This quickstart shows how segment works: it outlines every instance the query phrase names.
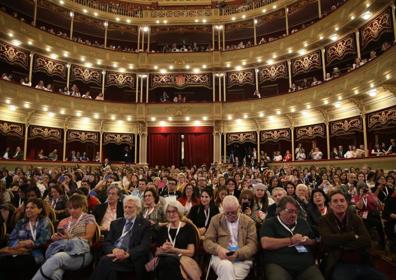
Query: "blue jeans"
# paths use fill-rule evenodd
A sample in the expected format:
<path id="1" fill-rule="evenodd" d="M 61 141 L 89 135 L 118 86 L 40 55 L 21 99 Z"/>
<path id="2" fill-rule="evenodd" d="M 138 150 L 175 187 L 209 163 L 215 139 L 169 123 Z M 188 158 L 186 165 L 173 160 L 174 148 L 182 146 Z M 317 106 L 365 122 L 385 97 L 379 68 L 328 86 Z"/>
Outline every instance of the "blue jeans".
<path id="1" fill-rule="evenodd" d="M 332 276 L 332 280 L 387 280 L 388 278 L 383 274 L 372 267 L 368 265 L 358 264 L 352 264 L 338 263 L 335 267 Z"/>
<path id="2" fill-rule="evenodd" d="M 42 272 L 51 279 L 56 280 L 62 280 L 63 276 L 65 270 L 77 270 L 90 264 L 93 258 L 91 253 L 86 253 L 84 257 L 82 256 L 71 256 L 65 252 L 58 252 L 45 261 L 45 262 L 41 267 Z M 46 280 L 39 269 L 31 280 Z"/>

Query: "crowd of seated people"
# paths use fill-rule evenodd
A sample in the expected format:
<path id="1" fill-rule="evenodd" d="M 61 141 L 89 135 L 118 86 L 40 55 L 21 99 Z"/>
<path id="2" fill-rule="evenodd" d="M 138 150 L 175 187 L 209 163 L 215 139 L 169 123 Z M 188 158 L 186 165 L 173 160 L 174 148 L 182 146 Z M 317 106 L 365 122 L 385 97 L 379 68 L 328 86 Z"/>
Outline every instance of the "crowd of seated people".
<path id="1" fill-rule="evenodd" d="M 174 43 L 170 44 L 166 44 L 161 48 L 161 52 L 165 53 L 174 52 L 201 52 L 212 51 L 211 45 L 207 44 L 203 45 L 203 44 L 200 45 L 195 42 L 191 44 L 186 43 L 184 39 L 181 44 Z M 156 52 L 156 50 L 152 50 L 152 52 Z"/>
<path id="2" fill-rule="evenodd" d="M 396 171 L 375 170 L 368 167 L 356 168 L 295 168 L 288 164 L 283 167 L 261 169 L 215 164 L 204 166 L 179 168 L 122 166 L 74 167 L 50 167 L 8 170 L 3 168 L 0 177 L 1 225 L 7 225 L 7 238 L 1 241 L 0 268 L 5 279 L 61 279 L 66 270 L 77 270 L 94 262 L 91 247 L 97 223 L 104 237 L 100 247 L 94 247 L 100 257 L 90 279 L 119 279 L 117 272 L 132 272 L 140 279 L 147 279 L 147 271 L 153 271 L 157 279 L 182 279 L 181 272 L 194 273 L 199 278 L 208 266 L 208 261 L 200 262 L 199 254 L 205 254 L 210 260 L 210 266 L 219 279 L 244 279 L 253 269 L 262 269 L 267 279 L 363 279 L 388 279 L 370 264 L 370 249 L 373 243 L 381 256 L 388 245 L 391 252 L 396 253 L 396 195 L 394 191 Z M 182 271 L 179 262 L 191 265 Z M 51 222 L 56 230 L 51 232 Z M 155 257 L 150 261 L 151 253 Z"/>
<path id="3" fill-rule="evenodd" d="M 23 151 L 20 146 L 17 146 L 15 150 L 15 151 L 12 152 L 10 147 L 6 147 L 5 151 L 2 154 L 1 159 L 8 160 L 23 160 Z"/>
<path id="4" fill-rule="evenodd" d="M 40 160 L 57 161 L 59 160 L 58 156 L 58 152 L 57 149 L 53 149 L 48 155 L 45 154 L 44 149 L 40 149 L 37 155 L 37 159 Z"/>
<path id="5" fill-rule="evenodd" d="M 305 78 L 301 81 L 297 81 L 291 84 L 293 85 L 290 87 L 288 92 L 294 92 L 300 90 L 306 89 L 310 87 L 312 87 L 318 85 L 322 83 L 323 82 L 314 76 L 311 78 Z"/>
<path id="6" fill-rule="evenodd" d="M 391 138 L 393 139 L 390 139 L 390 144 L 388 145 L 385 144 L 385 142 L 382 142 L 381 145 L 377 143 L 378 144 L 375 144 L 373 149 L 371 151 L 371 155 L 374 156 L 375 156 L 396 155 L 396 140 L 395 138 Z"/>
<path id="7" fill-rule="evenodd" d="M 87 154 L 86 152 L 81 152 L 73 150 L 72 150 L 69 156 L 69 157 L 66 158 L 67 161 L 76 162 L 86 162 L 93 161 L 98 162 L 100 161 L 99 152 L 97 152 L 94 159 L 90 159 Z"/>

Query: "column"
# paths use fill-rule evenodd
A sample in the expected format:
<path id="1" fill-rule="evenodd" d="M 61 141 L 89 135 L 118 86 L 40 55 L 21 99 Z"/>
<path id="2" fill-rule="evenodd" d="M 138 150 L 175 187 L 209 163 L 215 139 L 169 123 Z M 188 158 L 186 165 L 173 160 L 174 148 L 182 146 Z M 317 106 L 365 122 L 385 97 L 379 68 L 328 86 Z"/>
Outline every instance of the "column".
<path id="1" fill-rule="evenodd" d="M 71 11 L 69 14 L 71 18 L 70 27 L 69 39 L 72 40 L 73 38 L 74 22 L 74 12 Z"/>
<path id="2" fill-rule="evenodd" d="M 33 0 L 34 4 L 33 19 L 32 25 L 35 26 L 36 26 L 37 16 L 37 0 Z"/>
<path id="3" fill-rule="evenodd" d="M 66 65 L 67 69 L 67 79 L 66 84 L 67 88 L 70 88 L 70 79 L 71 69 L 71 65 L 69 64 Z"/>
<path id="4" fill-rule="evenodd" d="M 222 43 L 222 49 L 225 50 L 225 25 L 222 25 L 222 30 L 221 28 L 222 32 L 222 36 L 223 34 L 222 38 L 223 42 Z"/>
<path id="5" fill-rule="evenodd" d="M 327 154 L 327 159 L 328 159 L 332 158 L 330 156 L 331 147 L 330 146 L 330 136 L 329 121 L 327 120 L 325 121 L 326 129 L 326 138 Z"/>
<path id="6" fill-rule="evenodd" d="M 253 37 L 254 39 L 254 45 L 257 45 L 257 34 L 256 29 L 257 19 L 254 19 L 253 22 L 253 31 L 254 35 L 253 33 L 254 37 Z"/>
<path id="7" fill-rule="evenodd" d="M 135 102 L 138 103 L 139 101 L 138 97 L 139 97 L 139 75 L 136 75 L 136 98 Z"/>
<path id="8" fill-rule="evenodd" d="M 291 65 L 291 61 L 289 58 L 287 61 L 288 68 L 289 88 L 293 87 L 292 86 L 292 80 Z"/>
<path id="9" fill-rule="evenodd" d="M 137 142 L 138 134 L 136 133 L 134 133 L 134 162 L 136 165 L 137 161 Z"/>
<path id="10" fill-rule="evenodd" d="M 255 87 L 257 94 L 259 91 L 259 87 L 258 74 L 259 70 L 257 69 L 255 69 Z"/>
<path id="11" fill-rule="evenodd" d="M 325 55 L 325 49 L 323 48 L 322 47 L 321 52 L 322 65 L 323 77 L 323 81 L 326 81 L 326 70 Z"/>
<path id="12" fill-rule="evenodd" d="M 216 74 L 212 73 L 212 101 L 215 102 L 216 102 L 216 95 L 215 84 L 216 78 L 215 80 L 215 75 Z"/>
<path id="13" fill-rule="evenodd" d="M 140 43 L 141 29 L 139 25 L 138 27 L 138 33 L 137 48 L 138 52 L 140 52 Z"/>
<path id="14" fill-rule="evenodd" d="M 215 28 L 213 24 L 212 26 L 212 46 L 213 52 L 215 49 Z"/>
<path id="15" fill-rule="evenodd" d="M 222 102 L 222 90 L 221 83 L 222 85 L 221 81 L 221 77 L 220 75 L 222 74 L 218 74 L 218 86 L 219 98 L 219 102 Z"/>
<path id="16" fill-rule="evenodd" d="M 29 122 L 28 120 L 25 124 L 25 132 L 24 139 L 23 156 L 23 160 L 26 160 L 27 156 L 27 150 L 28 134 Z"/>
<path id="17" fill-rule="evenodd" d="M 260 162 L 260 131 L 258 130 L 256 130 L 257 138 L 257 142 L 256 155 L 258 163 Z"/>
<path id="18" fill-rule="evenodd" d="M 227 133 L 223 133 L 224 135 L 224 139 L 223 143 L 224 147 L 224 163 L 227 163 L 227 147 L 226 143 L 227 137 Z"/>
<path id="19" fill-rule="evenodd" d="M 393 26 L 394 38 L 394 42 L 396 42 L 396 17 L 395 13 L 396 8 L 394 4 L 391 5 L 392 11 L 392 16 Z"/>
<path id="20" fill-rule="evenodd" d="M 321 18 L 322 17 L 321 4 L 321 0 L 318 0 L 318 17 Z"/>
<path id="21" fill-rule="evenodd" d="M 141 31 L 142 39 L 142 52 L 146 51 L 145 50 L 145 34 L 144 29 L 142 33 Z"/>
<path id="22" fill-rule="evenodd" d="M 140 136 L 140 142 L 139 159 L 139 163 L 143 164 L 147 163 L 147 135 L 145 133 L 141 133 Z"/>
<path id="23" fill-rule="evenodd" d="M 357 56 L 360 60 L 361 59 L 361 55 L 360 42 L 360 35 L 359 37 L 360 32 L 358 30 L 355 32 L 356 44 L 357 52 Z"/>
<path id="24" fill-rule="evenodd" d="M 151 28 L 148 28 L 147 37 L 147 52 L 150 52 L 150 42 L 151 32 Z"/>
<path id="25" fill-rule="evenodd" d="M 101 91 L 103 95 L 105 92 L 105 84 L 106 70 L 103 70 L 102 73 L 102 84 Z"/>
<path id="26" fill-rule="evenodd" d="M 363 111 L 361 114 L 362 121 L 363 127 L 363 132 L 365 155 L 367 158 L 369 155 L 368 146 L 367 133 L 366 116 L 365 112 Z"/>
<path id="27" fill-rule="evenodd" d="M 150 102 L 149 101 L 149 74 L 147 74 L 146 81 L 146 103 Z"/>
<path id="28" fill-rule="evenodd" d="M 289 29 L 288 14 L 288 9 L 286 6 L 285 11 L 285 23 L 286 31 L 286 35 L 289 35 Z"/>
<path id="29" fill-rule="evenodd" d="M 28 76 L 29 82 L 33 88 L 32 77 L 33 67 L 34 57 L 34 53 L 30 53 L 29 56 L 30 60 L 29 61 L 29 78 Z"/>
<path id="30" fill-rule="evenodd" d="M 144 78 L 142 74 L 141 78 L 140 87 L 140 94 L 139 92 L 140 98 L 140 103 L 143 103 L 143 95 L 144 81 L 143 82 Z"/>
<path id="31" fill-rule="evenodd" d="M 106 20 L 104 23 L 105 30 L 104 37 L 104 48 L 108 47 L 107 46 L 108 29 L 108 23 Z"/>
<path id="32" fill-rule="evenodd" d="M 290 127 L 291 133 L 291 145 L 292 161 L 296 160 L 295 159 L 295 152 L 294 137 L 294 126 L 292 126 Z"/>
<path id="33" fill-rule="evenodd" d="M 223 101 L 226 102 L 226 76 L 224 73 L 222 77 L 223 77 L 223 92 L 224 96 Z"/>
<path id="34" fill-rule="evenodd" d="M 218 49 L 220 52 L 221 48 L 221 38 L 220 29 L 218 25 L 217 27 L 218 41 Z"/>
<path id="35" fill-rule="evenodd" d="M 100 139 L 99 146 L 100 146 L 99 149 L 99 154 L 100 162 L 102 162 L 103 150 L 103 129 L 101 125 L 100 136 L 100 137 L 99 141 Z"/>
<path id="36" fill-rule="evenodd" d="M 66 161 L 66 153 L 67 137 L 67 124 L 66 126 L 67 121 L 66 120 L 64 127 L 64 131 L 63 146 L 63 159 L 61 160 Z"/>

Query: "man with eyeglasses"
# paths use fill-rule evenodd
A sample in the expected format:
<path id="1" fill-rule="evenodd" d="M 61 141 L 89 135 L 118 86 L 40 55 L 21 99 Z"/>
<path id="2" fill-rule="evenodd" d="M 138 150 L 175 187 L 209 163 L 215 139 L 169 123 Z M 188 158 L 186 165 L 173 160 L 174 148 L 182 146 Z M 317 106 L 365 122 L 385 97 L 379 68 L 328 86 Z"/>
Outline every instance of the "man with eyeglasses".
<path id="1" fill-rule="evenodd" d="M 167 186 L 161 191 L 160 196 L 162 196 L 162 197 L 176 200 L 181 197 L 181 195 L 180 191 L 177 191 L 177 184 L 175 179 L 169 177 L 167 180 Z"/>
<path id="2" fill-rule="evenodd" d="M 260 229 L 261 245 L 263 249 L 263 259 L 265 272 L 267 280 L 279 279 L 318 280 L 324 280 L 323 276 L 315 264 L 315 260 L 312 252 L 312 248 L 316 243 L 314 235 L 308 223 L 303 219 L 298 216 L 299 209 L 299 205 L 295 199 L 291 196 L 287 196 L 282 198 L 279 202 L 276 211 L 278 216 L 266 220 Z"/>
<path id="3" fill-rule="evenodd" d="M 241 279 L 245 279 L 248 275 L 253 263 L 252 259 L 257 250 L 257 233 L 255 223 L 249 216 L 241 213 L 238 199 L 232 195 L 227 195 L 222 202 L 224 212 L 216 215 L 211 220 L 208 228 L 206 232 L 203 244 L 205 251 L 212 255 L 211 260 L 211 266 L 217 275 L 219 280 Z"/>

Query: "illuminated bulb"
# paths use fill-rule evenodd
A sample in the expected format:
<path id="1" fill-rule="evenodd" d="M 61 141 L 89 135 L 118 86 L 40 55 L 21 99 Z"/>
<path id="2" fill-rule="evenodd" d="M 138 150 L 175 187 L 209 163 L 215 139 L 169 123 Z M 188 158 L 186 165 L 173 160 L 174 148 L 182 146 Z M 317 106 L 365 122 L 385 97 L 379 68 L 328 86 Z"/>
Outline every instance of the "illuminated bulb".
<path id="1" fill-rule="evenodd" d="M 105 28 L 106 27 L 108 27 L 108 22 L 106 20 L 104 23 Z"/>
<path id="2" fill-rule="evenodd" d="M 167 70 L 165 69 L 160 69 L 159 73 L 160 72 L 162 74 L 166 74 L 167 72 Z"/>
<path id="3" fill-rule="evenodd" d="M 293 107 L 289 110 L 293 113 L 294 113 L 296 109 Z"/>
<path id="4" fill-rule="evenodd" d="M 327 100 L 325 100 L 323 101 L 324 105 L 328 105 L 329 101 Z"/>
<path id="5" fill-rule="evenodd" d="M 159 122 L 160 126 L 165 126 L 166 124 L 166 122 L 165 121 L 161 121 Z"/>
<path id="6" fill-rule="evenodd" d="M 264 117 L 264 113 L 262 112 L 260 112 L 259 115 L 259 117 Z"/>
<path id="7" fill-rule="evenodd" d="M 234 21 L 237 19 L 234 17 L 232 17 L 231 20 Z"/>
<path id="8" fill-rule="evenodd" d="M 304 42 L 304 47 L 307 47 L 308 45 L 308 43 L 306 42 Z"/>
<path id="9" fill-rule="evenodd" d="M 307 109 L 310 109 L 311 107 L 310 103 L 309 105 L 308 103 L 306 106 Z"/>
<path id="10" fill-rule="evenodd" d="M 50 117 L 54 117 L 56 115 L 52 112 L 48 112 L 48 116 Z"/>
<path id="11" fill-rule="evenodd" d="M 341 103 L 339 102 L 337 102 L 333 105 L 337 108 L 340 108 L 341 107 Z"/>
<path id="12" fill-rule="evenodd" d="M 16 111 L 17 107 L 14 105 L 9 105 L 9 109 L 12 111 Z"/>
<path id="13" fill-rule="evenodd" d="M 370 83 L 370 88 L 374 88 L 375 84 L 374 86 L 374 83 Z"/>
<path id="14" fill-rule="evenodd" d="M 15 39 L 11 41 L 11 44 L 18 47 L 19 46 L 23 43 L 22 42 L 18 40 Z"/>
<path id="15" fill-rule="evenodd" d="M 301 55 L 305 55 L 306 54 L 306 50 L 305 49 L 301 49 L 297 52 Z"/>
<path id="16" fill-rule="evenodd" d="M 338 98 L 338 100 L 342 100 L 342 96 L 338 96 L 337 100 Z"/>
<path id="17" fill-rule="evenodd" d="M 48 107 L 44 106 L 46 107 L 43 107 L 43 111 L 47 112 L 48 111 Z"/>
<path id="18" fill-rule="evenodd" d="M 323 40 L 324 38 L 323 34 L 322 36 L 321 34 L 319 37 L 320 40 Z"/>
<path id="19" fill-rule="evenodd" d="M 369 92 L 369 96 L 371 97 L 375 97 L 377 94 L 377 90 L 375 89 L 371 89 Z"/>
<path id="20" fill-rule="evenodd" d="M 118 17 L 116 17 L 116 21 L 119 22 L 120 20 L 120 18 Z"/>
<path id="21" fill-rule="evenodd" d="M 92 67 L 92 63 L 88 62 L 87 61 L 84 65 L 85 67 L 90 68 Z"/>
<path id="22" fill-rule="evenodd" d="M 131 23 L 131 20 L 130 19 L 126 19 L 126 20 L 127 23 Z"/>
<path id="23" fill-rule="evenodd" d="M 6 99 L 5 103 L 7 104 L 11 104 L 11 100 L 10 99 Z"/>
<path id="24" fill-rule="evenodd" d="M 355 95 L 359 94 L 359 93 L 358 89 L 355 89 L 354 92 Z"/>
<path id="25" fill-rule="evenodd" d="M 71 11 L 69 14 L 70 17 L 74 17 L 74 12 Z"/>
<path id="26" fill-rule="evenodd" d="M 169 22 L 166 20 L 164 20 L 163 23 L 167 24 Z"/>
<path id="27" fill-rule="evenodd" d="M 243 61 L 242 64 L 244 67 L 246 65 L 246 61 Z"/>
<path id="28" fill-rule="evenodd" d="M 190 117 L 188 116 L 186 116 L 185 119 L 186 121 L 190 121 Z"/>
<path id="29" fill-rule="evenodd" d="M 64 115 L 65 114 L 65 110 L 63 109 L 61 109 L 60 112 L 60 114 Z"/>
<path id="30" fill-rule="evenodd" d="M 196 73 L 200 73 L 201 69 L 200 71 L 200 68 L 193 68 L 193 73 L 198 74 Z"/>
<path id="31" fill-rule="evenodd" d="M 202 121 L 207 121 L 208 118 L 205 116 L 204 115 L 202 119 L 204 120 Z"/>
<path id="32" fill-rule="evenodd" d="M 127 121 L 131 121 L 132 119 L 131 115 L 130 117 L 129 115 L 127 118 Z"/>
<path id="33" fill-rule="evenodd" d="M 174 119 L 172 117 L 168 117 L 168 121 L 172 121 Z"/>
<path id="34" fill-rule="evenodd" d="M 80 60 L 83 62 L 85 62 L 86 58 L 83 56 L 81 56 Z"/>
<path id="35" fill-rule="evenodd" d="M 273 5 L 273 7 L 271 8 L 276 9 L 277 7 L 277 5 Z"/>
<path id="36" fill-rule="evenodd" d="M 334 34 L 329 37 L 332 41 L 337 41 L 338 37 L 338 35 L 336 34 Z"/>
<path id="37" fill-rule="evenodd" d="M 246 15 L 242 15 L 242 19 L 245 19 L 246 17 Z"/>
<path id="38" fill-rule="evenodd" d="M 24 103 L 24 108 L 28 108 L 26 109 L 30 108 L 30 104 L 28 103 Z"/>
<path id="39" fill-rule="evenodd" d="M 61 0 L 58 2 L 62 5 L 64 5 L 64 1 L 62 0 Z"/>
<path id="40" fill-rule="evenodd" d="M 111 120 L 115 121 L 114 120 L 116 119 L 115 115 L 112 115 L 111 118 Z"/>
<path id="41" fill-rule="evenodd" d="M 175 69 L 174 68 L 173 65 L 170 65 L 168 68 L 171 70 Z"/>
<path id="42" fill-rule="evenodd" d="M 190 69 L 190 66 L 188 65 L 185 66 L 186 69 Z"/>
<path id="43" fill-rule="evenodd" d="M 128 65 L 128 69 L 133 69 L 134 67 L 134 65 L 130 64 Z"/>
<path id="44" fill-rule="evenodd" d="M 338 31 L 339 29 L 338 25 L 336 28 L 335 26 L 335 31 Z"/>
<path id="45" fill-rule="evenodd" d="M 292 54 L 292 49 L 290 47 L 288 50 L 289 55 L 291 52 Z"/>
<path id="46" fill-rule="evenodd" d="M 28 40 L 28 45 L 32 45 L 33 44 L 32 40 Z"/>
<path id="47" fill-rule="evenodd" d="M 262 13 L 266 13 L 266 9 L 264 9 L 263 8 Z"/>
<path id="48" fill-rule="evenodd" d="M 262 61 L 262 59 L 261 58 L 257 58 L 257 62 L 261 63 Z"/>
<path id="49" fill-rule="evenodd" d="M 94 116 L 95 119 L 98 119 L 99 118 L 99 114 L 97 113 L 95 113 Z"/>
<path id="50" fill-rule="evenodd" d="M 268 65 L 272 65 L 274 62 L 274 60 L 272 59 L 268 59 L 267 62 Z"/>
<path id="51" fill-rule="evenodd" d="M 81 112 L 77 112 L 76 115 L 77 117 L 81 117 L 82 115 L 82 113 Z"/>
<path id="52" fill-rule="evenodd" d="M 155 117 L 151 117 L 151 121 L 155 121 L 157 119 Z"/>
<path id="53" fill-rule="evenodd" d="M 281 113 L 280 109 L 279 111 L 278 109 L 276 112 L 277 115 L 280 115 Z"/>
<path id="54" fill-rule="evenodd" d="M 98 15 L 98 13 L 96 12 L 94 12 L 94 16 L 97 17 Z"/>
<path id="55" fill-rule="evenodd" d="M 88 13 L 88 10 L 87 9 L 83 9 L 83 13 Z"/>
<path id="56" fill-rule="evenodd" d="M 11 31 L 10 33 L 9 31 L 8 36 L 12 38 L 14 35 Z"/>
<path id="57" fill-rule="evenodd" d="M 365 20 L 371 19 L 370 18 L 372 15 L 373 14 L 369 11 L 365 12 L 360 16 Z"/>
<path id="58" fill-rule="evenodd" d="M 388 80 L 392 77 L 390 76 L 392 75 L 388 74 L 385 76 L 386 80 Z"/>
<path id="59" fill-rule="evenodd" d="M 258 22 L 258 20 L 256 19 L 254 19 L 254 24 L 257 24 Z"/>
<path id="60" fill-rule="evenodd" d="M 243 68 L 241 66 L 237 65 L 235 68 L 236 71 L 239 71 Z"/>
<path id="61" fill-rule="evenodd" d="M 159 24 L 160 22 L 160 20 L 156 20 L 156 23 Z"/>
<path id="62" fill-rule="evenodd" d="M 197 23 L 200 21 L 197 19 L 195 19 L 194 22 Z"/>
<path id="63" fill-rule="evenodd" d="M 69 55 L 70 54 L 66 51 L 64 51 L 63 54 L 64 57 L 68 57 Z"/>
<path id="64" fill-rule="evenodd" d="M 232 116 L 229 115 L 227 118 L 228 120 L 232 120 Z"/>
<path id="65" fill-rule="evenodd" d="M 202 65 L 202 68 L 205 69 L 207 68 L 207 65 L 203 64 L 205 65 Z"/>
<path id="66" fill-rule="evenodd" d="M 246 119 L 248 118 L 248 115 L 246 114 L 244 114 L 243 118 Z"/>
<path id="67" fill-rule="evenodd" d="M 51 48 L 47 46 L 46 49 L 47 52 L 50 52 L 51 50 Z"/>
<path id="68" fill-rule="evenodd" d="M 196 126 L 200 126 L 201 125 L 201 121 L 199 120 L 195 120 L 194 123 Z"/>
<path id="69" fill-rule="evenodd" d="M 149 31 L 149 27 L 148 26 L 144 26 L 142 29 L 143 29 L 143 32 L 148 32 Z"/>
<path id="70" fill-rule="evenodd" d="M 202 22 L 205 23 L 208 21 L 205 19 L 203 19 Z"/>
<path id="71" fill-rule="evenodd" d="M 352 15 L 350 18 L 352 20 L 356 19 L 354 18 L 356 17 Z"/>
<path id="72" fill-rule="evenodd" d="M 228 68 L 231 67 L 231 63 L 226 63 L 226 67 Z"/>

